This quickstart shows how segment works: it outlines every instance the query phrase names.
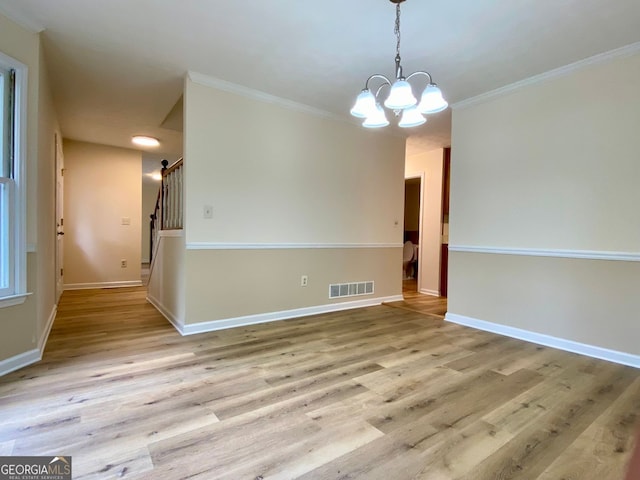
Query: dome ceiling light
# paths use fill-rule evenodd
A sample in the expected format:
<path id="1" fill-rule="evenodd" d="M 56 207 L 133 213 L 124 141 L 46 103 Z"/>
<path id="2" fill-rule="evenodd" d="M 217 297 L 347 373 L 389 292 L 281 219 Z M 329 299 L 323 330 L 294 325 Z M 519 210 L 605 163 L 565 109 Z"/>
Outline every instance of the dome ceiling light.
<path id="1" fill-rule="evenodd" d="M 153 137 L 140 135 L 132 136 L 132 142 L 137 145 L 147 147 L 156 147 L 160 145 L 159 139 Z"/>

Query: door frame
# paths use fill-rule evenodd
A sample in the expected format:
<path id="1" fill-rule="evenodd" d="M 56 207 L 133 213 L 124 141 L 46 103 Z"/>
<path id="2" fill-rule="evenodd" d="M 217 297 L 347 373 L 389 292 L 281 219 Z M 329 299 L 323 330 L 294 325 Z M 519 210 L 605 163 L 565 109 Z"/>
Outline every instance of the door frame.
<path id="1" fill-rule="evenodd" d="M 64 179 L 64 159 L 62 149 L 62 140 L 59 132 L 54 132 L 54 143 L 55 193 L 54 191 L 55 199 L 55 266 L 54 273 L 55 303 L 57 304 L 64 289 L 63 261 L 64 259 L 64 224 L 63 211 L 64 199 L 63 195 Z"/>
<path id="2" fill-rule="evenodd" d="M 425 184 L 425 172 L 413 175 L 405 176 L 404 178 L 406 186 L 406 180 L 416 179 L 420 179 L 420 186 L 419 193 L 420 191 L 419 208 L 419 232 L 418 255 L 418 264 L 417 287 L 417 292 L 420 293 L 421 289 L 421 280 L 423 263 L 422 260 L 424 251 L 423 244 L 424 239 L 423 230 L 424 197 L 425 198 L 424 192 Z M 404 227 L 403 229 L 403 235 L 404 233 Z"/>

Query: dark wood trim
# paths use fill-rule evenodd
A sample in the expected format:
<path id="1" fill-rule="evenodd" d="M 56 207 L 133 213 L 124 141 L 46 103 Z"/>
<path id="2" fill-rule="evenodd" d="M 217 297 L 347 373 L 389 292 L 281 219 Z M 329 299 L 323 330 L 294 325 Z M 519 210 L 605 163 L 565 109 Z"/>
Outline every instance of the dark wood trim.
<path id="1" fill-rule="evenodd" d="M 443 178 L 442 201 L 442 218 L 444 223 L 445 217 L 449 215 L 450 199 L 450 167 L 451 147 L 445 147 L 443 155 Z"/>

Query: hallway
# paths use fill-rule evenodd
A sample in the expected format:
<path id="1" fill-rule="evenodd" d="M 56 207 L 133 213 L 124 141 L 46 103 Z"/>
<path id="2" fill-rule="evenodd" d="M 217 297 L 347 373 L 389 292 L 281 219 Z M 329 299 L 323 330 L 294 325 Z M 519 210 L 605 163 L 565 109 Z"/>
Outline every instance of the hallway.
<path id="1" fill-rule="evenodd" d="M 447 298 L 422 294 L 417 291 L 417 283 L 415 279 L 403 280 L 403 293 L 404 301 L 390 302 L 383 304 L 388 306 L 424 314 L 443 319 L 447 310 Z"/>

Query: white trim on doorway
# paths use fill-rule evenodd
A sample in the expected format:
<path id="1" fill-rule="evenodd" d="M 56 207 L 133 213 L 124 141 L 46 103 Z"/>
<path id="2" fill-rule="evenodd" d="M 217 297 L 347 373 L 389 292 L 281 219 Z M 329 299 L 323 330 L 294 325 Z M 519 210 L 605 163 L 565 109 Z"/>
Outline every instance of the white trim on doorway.
<path id="1" fill-rule="evenodd" d="M 421 290 L 419 290 L 419 293 L 431 296 L 440 297 L 440 291 L 425 289 Z"/>
<path id="2" fill-rule="evenodd" d="M 426 185 L 425 180 L 425 173 L 424 171 L 419 174 L 405 176 L 405 187 L 407 180 L 416 179 L 420 179 L 419 222 L 419 232 L 418 255 L 418 264 L 417 287 L 417 291 L 420 293 L 424 293 L 421 288 L 421 274 L 423 266 L 424 245 L 423 224 L 424 204 L 425 194 L 424 190 Z"/>

